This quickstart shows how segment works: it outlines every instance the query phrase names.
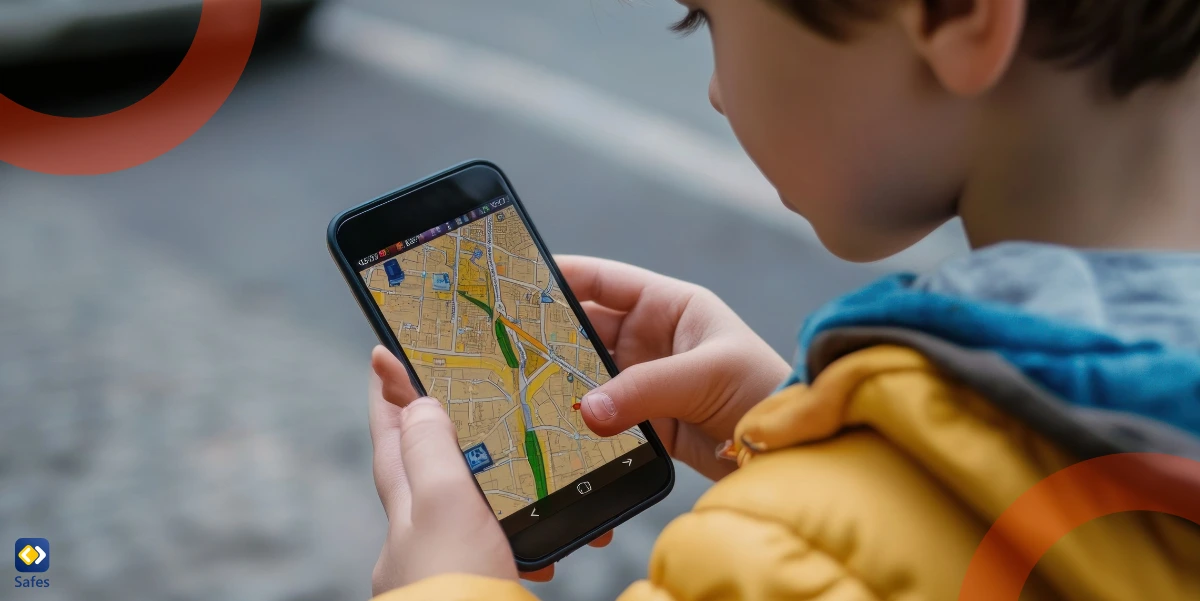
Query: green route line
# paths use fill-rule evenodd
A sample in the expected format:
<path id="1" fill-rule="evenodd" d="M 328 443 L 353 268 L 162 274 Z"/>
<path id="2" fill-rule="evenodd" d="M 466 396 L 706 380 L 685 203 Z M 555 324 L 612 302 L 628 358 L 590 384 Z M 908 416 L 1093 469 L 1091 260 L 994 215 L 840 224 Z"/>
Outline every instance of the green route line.
<path id="1" fill-rule="evenodd" d="M 495 332 L 498 344 L 505 358 L 507 365 L 511 368 L 516 369 L 520 367 L 520 364 L 512 346 L 512 343 L 503 322 L 495 320 Z"/>
<path id="2" fill-rule="evenodd" d="M 548 493 L 544 459 L 542 452 L 534 431 L 528 429 L 525 434 L 525 445 L 527 456 L 535 481 L 536 494 L 538 499 L 544 498 Z M 474 298 L 464 291 L 458 291 L 458 294 L 484 311 L 494 321 L 496 338 L 508 366 L 513 369 L 518 369 L 520 365 L 504 323 L 496 319 L 494 309 L 484 302 Z"/>
<path id="3" fill-rule="evenodd" d="M 547 496 L 548 492 L 545 468 L 542 452 L 534 431 L 527 430 L 525 434 L 525 444 L 528 462 L 532 470 L 535 481 L 536 494 L 539 500 Z"/>
<path id="4" fill-rule="evenodd" d="M 492 307 L 480 300 L 474 298 L 464 291 L 458 291 L 458 294 L 487 313 L 489 318 L 496 319 Z"/>
<path id="5" fill-rule="evenodd" d="M 511 340 L 504 325 L 501 321 L 495 319 L 495 313 L 492 307 L 480 300 L 474 298 L 464 291 L 459 291 L 458 294 L 487 313 L 490 318 L 494 320 L 496 338 L 506 362 L 509 367 L 515 369 L 519 368 L 519 361 L 514 351 Z"/>

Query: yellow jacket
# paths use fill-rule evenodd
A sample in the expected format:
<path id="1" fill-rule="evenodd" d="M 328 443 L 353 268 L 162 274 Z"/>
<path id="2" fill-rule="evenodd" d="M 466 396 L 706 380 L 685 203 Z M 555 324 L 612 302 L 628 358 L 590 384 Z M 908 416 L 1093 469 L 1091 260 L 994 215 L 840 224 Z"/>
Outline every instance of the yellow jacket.
<path id="1" fill-rule="evenodd" d="M 673 521 L 662 533 L 651 556 L 648 579 L 634 583 L 620 601 L 815 600 L 822 601 L 957 600 L 967 566 L 990 524 L 1025 491 L 1047 476 L 1097 450 L 1113 440 L 1093 419 L 1061 412 L 1018 373 L 985 356 L 948 353 L 936 341 L 905 338 L 889 345 L 887 336 L 861 334 L 824 339 L 809 356 L 809 373 L 817 374 L 811 386 L 793 385 L 770 397 L 745 416 L 737 428 L 735 448 L 740 469 L 714 485 L 689 512 Z M 1200 527 L 1166 514 L 1120 513 L 1100 518 L 1070 532 L 1045 555 L 1024 588 L 1022 599 L 1088 601 L 1200 599 Z M 517 584 L 464 575 L 444 575 L 381 595 L 378 601 L 531 600 L 535 597 Z M 1188 473 L 1177 484 L 1200 489 L 1200 475 Z"/>

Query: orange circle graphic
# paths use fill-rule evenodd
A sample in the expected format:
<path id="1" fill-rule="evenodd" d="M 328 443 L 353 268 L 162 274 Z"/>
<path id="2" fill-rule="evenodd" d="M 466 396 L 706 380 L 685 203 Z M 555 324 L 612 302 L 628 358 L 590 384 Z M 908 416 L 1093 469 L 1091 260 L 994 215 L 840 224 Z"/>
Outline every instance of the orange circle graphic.
<path id="1" fill-rule="evenodd" d="M 168 80 L 147 97 L 128 107 L 102 116 L 83 118 L 58 117 L 30 110 L 0 94 L 0 160 L 28 170 L 55 175 L 97 175 L 129 169 L 158 158 L 186 141 L 210 120 L 229 97 L 244 71 L 255 42 L 261 11 L 261 0 L 203 0 L 200 21 L 195 38 L 184 59 Z"/>
<path id="2" fill-rule="evenodd" d="M 1039 560 L 1061 538 L 1089 521 L 1111 514 L 1133 511 L 1148 511 L 1169 514 L 1200 524 L 1200 462 L 1171 455 L 1151 453 L 1125 453 L 1094 458 L 1060 470 L 1030 488 L 1002 513 L 986 534 L 971 560 L 958 599 L 962 601 L 1018 601 L 1025 584 Z M 1164 474 L 1183 477 L 1163 478 Z"/>

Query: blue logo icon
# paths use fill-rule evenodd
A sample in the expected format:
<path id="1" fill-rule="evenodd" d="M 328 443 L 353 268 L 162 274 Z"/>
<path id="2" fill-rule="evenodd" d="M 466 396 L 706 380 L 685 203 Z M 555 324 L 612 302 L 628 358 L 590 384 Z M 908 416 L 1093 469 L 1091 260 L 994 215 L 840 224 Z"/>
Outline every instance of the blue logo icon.
<path id="1" fill-rule="evenodd" d="M 465 450 L 464 454 L 472 473 L 475 474 L 486 470 L 493 466 L 494 462 L 484 443 L 480 443 Z"/>
<path id="2" fill-rule="evenodd" d="M 15 541 L 14 556 L 15 567 L 18 572 L 28 573 L 46 572 L 50 565 L 50 546 L 48 540 L 44 538 L 20 538 Z"/>
<path id="3" fill-rule="evenodd" d="M 405 274 L 396 259 L 392 259 L 384 263 L 384 267 L 389 282 L 389 286 L 394 287 L 401 285 L 405 279 Z"/>

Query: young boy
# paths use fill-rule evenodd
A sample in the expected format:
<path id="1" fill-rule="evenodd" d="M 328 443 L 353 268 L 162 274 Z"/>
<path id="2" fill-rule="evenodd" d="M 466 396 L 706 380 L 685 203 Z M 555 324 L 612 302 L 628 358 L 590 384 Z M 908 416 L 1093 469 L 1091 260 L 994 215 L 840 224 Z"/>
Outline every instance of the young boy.
<path id="1" fill-rule="evenodd" d="M 964 584 L 1005 599 L 1200 599 L 1200 527 L 1164 513 L 1128 513 L 1125 509 L 1194 510 L 1200 495 L 1200 456 L 1200 78 L 1193 66 L 1200 54 L 1200 0 L 687 0 L 682 30 L 710 24 L 717 57 L 711 99 L 788 206 L 809 220 L 831 252 L 854 262 L 880 259 L 905 248 L 958 215 L 975 250 L 925 276 L 894 276 L 830 305 L 810 318 L 800 336 L 802 358 L 793 370 L 709 291 L 624 264 L 566 256 L 559 263 L 624 372 L 582 400 L 588 425 L 605 436 L 652 418 L 672 454 L 717 481 L 696 507 L 662 532 L 647 578 L 621 596 L 625 600 L 774 599 L 955 599 Z M 376 481 L 392 526 L 373 578 L 382 600 L 532 599 L 520 586 L 507 543 L 459 457 L 453 428 L 437 401 L 416 397 L 397 359 L 376 348 L 371 404 Z M 1037 484 L 1055 472 L 1091 458 L 1133 452 L 1133 469 Z M 987 548 L 1002 551 L 969 564 L 992 524 Z"/>

